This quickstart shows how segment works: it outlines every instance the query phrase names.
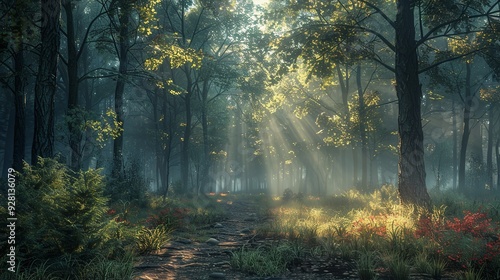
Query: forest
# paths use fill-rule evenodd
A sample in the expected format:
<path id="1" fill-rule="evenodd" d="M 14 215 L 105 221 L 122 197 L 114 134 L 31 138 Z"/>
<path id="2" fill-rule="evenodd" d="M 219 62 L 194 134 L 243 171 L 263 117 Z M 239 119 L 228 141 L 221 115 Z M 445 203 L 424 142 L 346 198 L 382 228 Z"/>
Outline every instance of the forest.
<path id="1" fill-rule="evenodd" d="M 500 0 L 4 0 L 0 0 L 0 226 L 1 279 L 410 279 L 500 279 Z"/>

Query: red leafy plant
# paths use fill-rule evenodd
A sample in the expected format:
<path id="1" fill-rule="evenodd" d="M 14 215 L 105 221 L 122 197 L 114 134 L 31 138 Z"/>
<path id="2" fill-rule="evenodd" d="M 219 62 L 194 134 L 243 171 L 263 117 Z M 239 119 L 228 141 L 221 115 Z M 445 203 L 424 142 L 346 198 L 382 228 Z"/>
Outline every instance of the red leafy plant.
<path id="1" fill-rule="evenodd" d="M 360 218 L 352 223 L 353 230 L 352 233 L 357 235 L 371 238 L 375 236 L 381 237 L 385 237 L 387 233 L 385 222 L 387 217 L 383 215 L 371 215 L 367 218 Z"/>
<path id="2" fill-rule="evenodd" d="M 449 260 L 464 268 L 472 266 L 480 267 L 488 264 L 500 258 L 500 235 L 498 231 L 498 226 L 492 223 L 492 219 L 485 213 L 480 210 L 476 212 L 464 211 L 464 215 L 461 219 L 456 217 L 451 220 L 443 221 L 435 221 L 428 217 L 421 217 L 418 222 L 415 234 L 417 238 L 425 237 L 430 239 L 438 245 L 438 253 L 444 256 Z"/>
<path id="3" fill-rule="evenodd" d="M 151 215 L 145 220 L 149 228 L 155 228 L 160 225 L 164 225 L 169 229 L 174 229 L 178 228 L 182 226 L 187 215 L 189 210 L 185 208 L 176 208 L 166 207 L 158 212 L 158 214 Z"/>

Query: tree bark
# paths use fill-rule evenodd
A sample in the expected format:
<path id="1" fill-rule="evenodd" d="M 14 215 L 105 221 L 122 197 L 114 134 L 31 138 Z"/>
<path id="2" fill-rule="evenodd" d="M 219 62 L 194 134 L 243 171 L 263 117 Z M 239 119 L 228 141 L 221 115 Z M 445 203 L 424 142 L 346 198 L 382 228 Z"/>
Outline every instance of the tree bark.
<path id="1" fill-rule="evenodd" d="M 190 186 L 189 181 L 189 149 L 191 133 L 192 117 L 191 108 L 192 84 L 190 75 L 188 71 L 186 71 L 187 78 L 188 82 L 187 85 L 188 91 L 185 96 L 185 111 L 186 121 L 184 129 L 182 145 L 181 146 L 181 180 L 183 191 L 187 192 Z"/>
<path id="2" fill-rule="evenodd" d="M 54 118 L 55 96 L 57 89 L 57 74 L 58 56 L 60 41 L 59 17 L 60 15 L 60 0 L 41 0 L 41 12 L 42 18 L 41 25 L 41 43 L 39 64 L 35 87 L 34 120 L 34 135 L 32 149 L 32 156 L 31 158 L 32 164 L 36 164 L 39 157 L 52 157 L 54 153 Z"/>
<path id="3" fill-rule="evenodd" d="M 500 137 L 498 138 L 497 138 L 495 151 L 496 159 L 497 169 L 499 168 L 500 164 Z M 500 172 L 498 169 L 497 172 L 497 193 L 500 193 Z"/>
<path id="4" fill-rule="evenodd" d="M 116 118 L 119 127 L 123 131 L 124 123 L 124 109 L 123 111 L 124 94 L 126 79 L 128 68 L 129 35 L 129 21 L 131 5 L 128 0 L 119 0 L 120 9 L 118 10 L 119 30 L 119 51 L 118 55 L 119 59 L 119 71 L 116 84 L 114 97 Z M 123 175 L 123 132 L 118 137 L 114 139 L 113 146 L 113 163 L 112 176 L 115 178 L 121 178 Z"/>
<path id="5" fill-rule="evenodd" d="M 68 83 L 68 112 L 67 112 L 69 119 L 68 123 L 70 154 L 71 159 L 70 161 L 70 165 L 73 170 L 79 170 L 81 167 L 82 153 L 80 146 L 83 132 L 80 130 L 81 124 L 79 113 L 77 110 L 78 106 L 79 83 L 78 82 L 78 55 L 76 45 L 76 41 L 73 12 L 73 4 L 72 0 L 63 0 L 62 5 L 65 11 L 66 17 L 66 25 L 67 47 L 68 57 L 67 61 Z"/>
<path id="6" fill-rule="evenodd" d="M 426 185 L 426 176 L 424 160 L 423 133 L 421 118 L 421 100 L 422 96 L 421 87 L 418 74 L 418 63 L 415 36 L 415 30 L 412 0 L 398 0 L 395 30 L 396 34 L 396 91 L 399 103 L 398 120 L 399 146 L 399 157 L 398 188 L 400 199 L 403 204 L 412 204 L 430 208 L 430 198 L 427 192 Z"/>
<path id="7" fill-rule="evenodd" d="M 203 144 L 203 155 L 201 171 L 202 172 L 201 176 L 202 180 L 201 191 L 204 192 L 206 191 L 211 183 L 211 179 L 209 177 L 209 169 L 211 164 L 210 159 L 210 150 L 208 126 L 208 119 L 207 115 L 208 105 L 209 81 L 208 77 L 202 82 L 201 99 L 201 117 Z"/>
<path id="8" fill-rule="evenodd" d="M 459 191 L 464 192 L 465 190 L 465 177 L 466 155 L 469 138 L 470 132 L 471 104 L 472 106 L 473 102 L 470 84 L 471 74 L 471 66 L 468 62 L 466 65 L 466 80 L 464 104 L 464 109 L 463 120 L 464 124 L 460 150 L 459 162 L 458 173 L 458 187 Z"/>
<path id="9" fill-rule="evenodd" d="M 452 114 L 453 136 L 453 148 L 452 161 L 453 167 L 452 165 L 453 170 L 452 174 L 453 174 L 452 184 L 453 189 L 457 189 L 458 164 L 458 138 L 457 119 L 455 105 L 455 99 L 452 99 Z"/>
<path id="10" fill-rule="evenodd" d="M 24 80 L 24 56 L 23 45 L 21 41 L 13 57 L 14 61 L 15 78 L 14 83 L 15 120 L 14 129 L 13 165 L 11 166 L 18 171 L 22 171 L 23 165 L 23 161 L 25 157 L 25 130 L 26 120 L 25 116 L 26 98 L 24 90 L 25 83 Z"/>
<path id="11" fill-rule="evenodd" d="M 356 78 L 357 82 L 358 100 L 358 105 L 359 127 L 359 132 L 361 143 L 361 187 L 367 189 L 368 167 L 367 163 L 368 157 L 368 147 L 366 131 L 366 116 L 364 96 L 364 91 L 362 87 L 361 80 L 361 66 L 362 65 L 358 64 L 357 69 L 357 74 Z"/>
<path id="12" fill-rule="evenodd" d="M 343 110 L 344 108 L 344 120 L 346 123 L 350 121 L 350 117 L 348 105 L 348 96 L 350 88 L 350 79 L 348 70 L 348 66 L 346 65 L 346 74 L 345 78 L 339 65 L 336 69 L 341 91 Z M 348 174 L 347 161 L 349 149 L 347 147 L 343 147 L 341 156 L 342 160 L 342 185 L 345 187 L 353 184 L 356 182 L 348 182 Z M 354 164 L 355 154 L 352 155 L 353 164 Z"/>
<path id="13" fill-rule="evenodd" d="M 494 104 L 490 104 L 490 106 L 488 112 L 488 134 L 487 153 L 486 166 L 487 184 L 491 190 L 493 187 L 494 177 L 493 170 L 493 142 L 494 140 L 493 133 L 496 124 L 494 118 L 494 111 L 495 107 Z"/>

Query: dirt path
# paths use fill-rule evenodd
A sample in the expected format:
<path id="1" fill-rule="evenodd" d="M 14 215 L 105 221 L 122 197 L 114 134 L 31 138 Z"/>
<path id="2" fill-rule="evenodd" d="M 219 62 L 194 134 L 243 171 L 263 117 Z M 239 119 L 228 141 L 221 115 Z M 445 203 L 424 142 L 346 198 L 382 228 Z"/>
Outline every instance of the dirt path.
<path id="1" fill-rule="evenodd" d="M 259 277 L 246 274 L 232 269 L 230 262 L 233 250 L 240 250 L 243 246 L 260 247 L 275 241 L 256 238 L 256 228 L 272 220 L 272 218 L 263 216 L 262 206 L 252 200 L 246 201 L 234 197 L 233 201 L 226 200 L 223 204 L 228 215 L 226 220 L 202 228 L 189 235 L 190 239 L 185 238 L 185 232 L 175 232 L 172 241 L 165 245 L 160 251 L 150 255 L 141 257 L 137 262 L 134 269 L 134 280 L 187 280 L 210 279 L 231 279 L 266 280 L 305 279 L 309 280 L 330 279 L 359 279 L 356 272 L 354 261 L 345 261 L 338 257 L 330 257 L 306 258 L 295 266 L 289 267 L 289 271 L 277 277 Z M 414 274 L 409 278 L 414 280 L 431 279 L 427 276 Z M 209 238 L 216 239 L 214 244 L 206 243 Z M 391 279 L 386 275 L 379 275 L 379 279 Z M 448 277 L 444 277 L 441 279 L 454 279 Z"/>
<path id="2" fill-rule="evenodd" d="M 256 240 L 255 235 L 255 228 L 267 222 L 267 218 L 258 215 L 261 206 L 254 202 L 237 200 L 229 204 L 225 204 L 228 215 L 228 219 L 210 226 L 209 235 L 197 241 L 174 235 L 173 240 L 158 252 L 148 256 L 141 257 L 135 267 L 134 280 L 173 279 L 191 280 L 202 279 L 232 279 L 267 280 L 306 279 L 310 280 L 319 279 L 357 279 L 354 275 L 350 264 L 337 263 L 328 265 L 328 269 L 336 271 L 334 272 L 326 270 L 324 265 L 321 269 L 316 262 L 303 263 L 301 267 L 296 268 L 280 277 L 262 277 L 252 276 L 232 269 L 230 264 L 231 252 L 240 249 L 244 244 L 256 247 L 270 240 Z M 215 245 L 211 245 L 206 242 L 208 238 L 215 238 L 219 243 Z"/>
<path id="3" fill-rule="evenodd" d="M 227 219 L 211 226 L 209 237 L 215 239 L 220 242 L 214 246 L 200 240 L 199 242 L 173 235 L 173 240 L 158 252 L 148 256 L 141 257 L 135 268 L 135 280 L 165 279 L 253 279 L 245 274 L 232 270 L 229 263 L 231 255 L 231 251 L 239 248 L 250 241 L 254 238 L 255 227 L 262 222 L 257 216 L 259 206 L 251 202 L 235 201 L 231 204 L 225 204 L 228 215 Z"/>

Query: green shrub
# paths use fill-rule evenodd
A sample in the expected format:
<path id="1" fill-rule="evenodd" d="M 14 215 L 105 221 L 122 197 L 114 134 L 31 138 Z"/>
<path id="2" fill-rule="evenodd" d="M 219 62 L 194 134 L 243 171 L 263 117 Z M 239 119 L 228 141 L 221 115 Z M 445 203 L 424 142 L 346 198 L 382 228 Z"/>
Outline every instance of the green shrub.
<path id="1" fill-rule="evenodd" d="M 82 273 L 78 277 L 79 280 L 92 279 L 120 280 L 132 279 L 133 267 L 134 266 L 133 257 L 130 253 L 125 253 L 122 257 L 115 259 L 109 259 L 103 256 L 99 256 L 95 257 L 92 261 L 86 264 L 82 270 L 81 268 Z"/>
<path id="2" fill-rule="evenodd" d="M 146 194 L 148 189 L 146 180 L 141 172 L 142 168 L 139 160 L 132 160 L 129 166 L 126 166 L 123 173 L 123 177 L 119 178 L 114 178 L 108 181 L 105 191 L 105 194 L 114 202 L 122 200 L 125 201 L 132 202 L 136 205 L 143 207 L 147 206 L 147 198 Z"/>
<path id="3" fill-rule="evenodd" d="M 376 257 L 374 253 L 372 252 L 364 252 L 360 254 L 358 259 L 356 263 L 357 267 L 358 276 L 360 280 L 367 280 L 376 279 L 375 267 L 376 263 Z"/>
<path id="4" fill-rule="evenodd" d="M 35 258 L 42 259 L 48 259 L 67 254 L 77 254 L 81 255 L 90 254 L 101 245 L 100 230 L 105 224 L 104 216 L 106 209 L 107 200 L 103 194 L 104 187 L 103 178 L 99 170 L 90 170 L 74 174 L 63 165 L 52 159 L 39 158 L 39 163 L 35 166 L 25 165 L 24 173 L 19 179 L 19 183 L 17 188 L 19 204 L 18 214 L 19 228 L 18 234 L 19 254 L 27 259 Z"/>
<path id="5" fill-rule="evenodd" d="M 138 252 L 142 254 L 148 253 L 152 251 L 159 250 L 161 247 L 163 245 L 171 239 L 170 235 L 171 231 L 167 230 L 165 226 L 160 225 L 153 229 L 144 228 L 137 234 L 136 239 L 136 244 Z"/>
<path id="6" fill-rule="evenodd" d="M 104 194 L 104 177 L 100 174 L 100 170 L 93 170 L 74 172 L 55 160 L 40 158 L 36 166 L 25 165 L 23 174 L 19 175 L 16 190 L 18 205 L 17 209 L 18 221 L 16 245 L 19 270 L 15 275 L 14 279 L 131 279 L 131 259 L 122 259 L 126 252 L 122 242 L 128 235 L 134 236 L 136 232 L 123 234 L 122 230 L 123 226 L 106 214 L 108 200 Z M 97 275 L 109 275 L 105 278 L 101 278 Z"/>
<path id="7" fill-rule="evenodd" d="M 387 263 L 389 270 L 389 272 L 393 280 L 394 279 L 401 280 L 410 279 L 410 267 L 406 260 L 403 259 L 396 255 Z"/>
<path id="8" fill-rule="evenodd" d="M 283 244 L 278 245 L 272 244 L 270 248 L 245 249 L 243 246 L 241 250 L 232 253 L 232 256 L 230 262 L 233 268 L 245 272 L 258 275 L 259 276 L 264 276 L 279 275 L 286 271 L 288 265 L 298 261 L 297 256 L 303 250 L 298 250 L 299 248 Z"/>

